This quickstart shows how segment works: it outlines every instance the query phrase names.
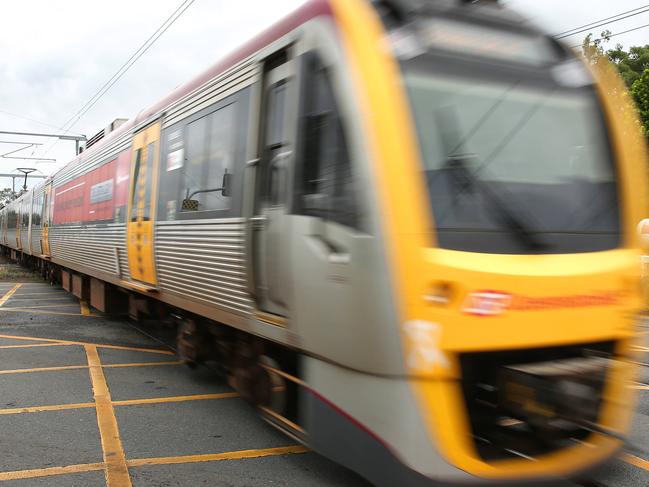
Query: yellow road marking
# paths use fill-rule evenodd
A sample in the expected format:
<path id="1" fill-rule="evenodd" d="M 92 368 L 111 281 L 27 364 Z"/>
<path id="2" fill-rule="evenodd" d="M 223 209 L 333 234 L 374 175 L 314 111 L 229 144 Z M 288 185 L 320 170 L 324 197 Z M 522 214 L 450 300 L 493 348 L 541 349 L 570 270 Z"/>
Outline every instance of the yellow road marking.
<path id="1" fill-rule="evenodd" d="M 71 302 L 69 303 L 53 304 L 29 306 L 4 307 L 5 310 L 28 310 L 42 308 L 46 308 L 67 307 L 76 306 L 76 302 Z"/>
<path id="2" fill-rule="evenodd" d="M 205 394 L 199 395 L 179 396 L 143 399 L 113 401 L 113 406 L 128 406 L 133 405 L 156 404 L 161 404 L 175 402 L 180 402 L 201 400 L 235 398 L 240 396 L 235 392 L 226 392 L 228 393 Z"/>
<path id="3" fill-rule="evenodd" d="M 14 294 L 12 298 L 12 302 L 19 301 L 35 301 L 33 300 L 42 301 L 61 301 L 66 300 L 73 304 L 77 302 L 69 296 L 63 297 L 40 298 L 30 298 L 32 297 L 22 298 L 20 294 Z"/>
<path id="4" fill-rule="evenodd" d="M 640 390 L 649 390 L 649 385 L 645 385 L 641 384 L 642 385 L 631 385 L 630 388 Z"/>
<path id="5" fill-rule="evenodd" d="M 86 369 L 90 367 L 87 365 L 71 365 L 69 366 L 59 366 L 35 368 L 20 369 L 0 370 L 0 375 L 5 375 L 25 373 L 32 373 L 43 372 L 60 371 L 80 369 Z M 127 367 L 161 366 L 170 365 L 180 365 L 184 363 L 181 361 L 167 361 L 159 362 L 151 361 L 153 362 L 130 363 L 108 364 L 101 366 L 104 368 Z"/>
<path id="6" fill-rule="evenodd" d="M 27 413 L 31 413 L 51 411 L 57 411 L 77 409 L 91 408 L 95 408 L 95 403 L 71 403 L 73 404 L 50 405 L 29 407 L 19 408 L 14 408 L 0 409 L 0 415 L 18 414 Z"/>
<path id="7" fill-rule="evenodd" d="M 128 487 L 132 485 L 126 462 L 115 415 L 108 386 L 106 382 L 100 359 L 98 354 L 97 347 L 87 344 L 85 347 L 96 406 L 97 419 L 100 432 L 104 463 L 106 464 L 105 473 L 107 487 Z"/>
<path id="8" fill-rule="evenodd" d="M 103 368 L 110 368 L 129 367 L 133 367 L 156 366 L 181 365 L 185 363 L 182 361 L 166 361 L 160 362 L 150 361 L 152 362 L 130 363 L 108 364 L 102 365 Z"/>
<path id="9" fill-rule="evenodd" d="M 179 464 L 242 459 L 305 453 L 310 451 L 302 445 L 252 450 L 246 450 L 212 454 L 136 459 L 126 461 L 127 467 L 138 467 L 152 465 Z M 25 479 L 78 473 L 101 470 L 108 467 L 105 463 L 90 463 L 46 468 L 4 472 L 0 472 L 0 481 Z M 111 487 L 118 484 L 107 484 Z"/>
<path id="10" fill-rule="evenodd" d="M 136 467 L 154 465 L 176 464 L 231 460 L 272 456 L 304 453 L 309 451 L 307 448 L 300 445 L 293 446 L 228 452 L 215 454 L 191 455 L 187 456 L 165 457 L 138 459 L 128 460 L 126 464 L 130 467 Z"/>
<path id="11" fill-rule="evenodd" d="M 62 467 L 54 467 L 38 469 L 4 472 L 0 472 L 0 481 L 26 479 L 31 478 L 61 475 L 85 472 L 102 470 L 104 467 L 104 463 L 95 463 L 91 464 L 86 464 L 70 465 Z"/>
<path id="12" fill-rule="evenodd" d="M 9 345 L 2 345 L 1 344 L 0 349 L 8 349 L 23 348 L 42 347 L 63 346 L 67 346 L 70 344 L 64 343 L 38 343 L 36 344 L 31 344 Z"/>
<path id="13" fill-rule="evenodd" d="M 18 293 L 14 294 L 14 297 L 20 297 L 41 296 L 55 295 L 62 296 L 66 296 L 66 298 L 71 298 L 71 297 L 68 292 L 62 291 L 60 292 L 56 292 L 34 293 Z"/>
<path id="14" fill-rule="evenodd" d="M 84 300 L 80 300 L 79 302 L 81 314 L 84 316 L 90 316 L 91 314 L 90 309 L 87 302 Z"/>
<path id="15" fill-rule="evenodd" d="M 623 461 L 630 464 L 643 469 L 649 471 L 649 461 L 643 459 L 628 453 L 623 453 L 619 456 Z"/>
<path id="16" fill-rule="evenodd" d="M 0 334 L 0 338 L 32 341 L 45 342 L 49 342 L 64 345 L 77 345 L 84 346 L 88 345 L 100 348 L 114 349 L 119 350 L 136 351 L 148 353 L 153 353 L 167 355 L 174 355 L 173 351 L 158 349 L 143 348 L 123 346 L 99 344 L 87 342 L 63 340 L 57 339 L 22 336 Z"/>
<path id="17" fill-rule="evenodd" d="M 132 351 L 148 353 L 167 355 L 175 355 L 175 352 L 167 350 L 142 348 L 124 346 L 108 345 L 96 344 L 92 344 L 98 348 L 102 348 L 118 350 Z M 75 344 L 82 345 L 87 345 L 82 342 L 75 342 Z"/>
<path id="18" fill-rule="evenodd" d="M 21 313 L 43 314 L 50 315 L 73 316 L 83 316 L 79 313 L 72 313 L 52 311 L 37 310 L 33 310 L 26 308 L 7 308 L 1 307 L 0 311 L 14 312 Z M 99 316 L 91 315 L 93 317 L 97 317 Z"/>
<path id="19" fill-rule="evenodd" d="M 207 394 L 188 396 L 176 396 L 166 397 L 111 401 L 112 406 L 125 406 L 169 403 L 202 400 L 235 398 L 240 396 L 235 392 L 229 392 L 227 393 Z M 47 411 L 58 411 L 78 409 L 91 408 L 95 408 L 95 403 L 77 403 L 14 408 L 0 409 L 0 415 L 46 412 Z"/>
<path id="20" fill-rule="evenodd" d="M 6 301 L 23 285 L 19 283 L 12 288 L 3 295 L 0 299 L 0 307 L 3 306 Z"/>
<path id="21" fill-rule="evenodd" d="M 23 373 L 43 372 L 56 371 L 70 370 L 81 369 L 86 369 L 89 367 L 86 365 L 74 365 L 72 366 L 60 366 L 48 367 L 36 368 L 20 369 L 4 370 L 0 370 L 0 375 L 16 374 Z"/>

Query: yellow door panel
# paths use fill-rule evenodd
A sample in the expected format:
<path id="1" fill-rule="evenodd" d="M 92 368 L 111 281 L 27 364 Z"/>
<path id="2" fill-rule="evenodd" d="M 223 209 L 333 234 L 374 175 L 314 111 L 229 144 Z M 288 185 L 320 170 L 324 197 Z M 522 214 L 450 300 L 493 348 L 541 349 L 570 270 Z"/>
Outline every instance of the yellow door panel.
<path id="1" fill-rule="evenodd" d="M 153 243 L 154 235 L 155 203 L 157 194 L 160 124 L 156 123 L 134 136 L 132 148 L 133 152 L 131 170 L 131 178 L 128 209 L 127 230 L 127 249 L 131 279 L 155 286 L 157 285 Z"/>
<path id="2" fill-rule="evenodd" d="M 41 219 L 42 223 L 41 248 L 40 250 L 43 255 L 50 256 L 49 236 L 50 218 L 51 195 L 52 187 L 49 183 L 44 190 L 44 201 L 42 209 L 35 209 L 38 211 L 42 211 L 42 215 Z"/>

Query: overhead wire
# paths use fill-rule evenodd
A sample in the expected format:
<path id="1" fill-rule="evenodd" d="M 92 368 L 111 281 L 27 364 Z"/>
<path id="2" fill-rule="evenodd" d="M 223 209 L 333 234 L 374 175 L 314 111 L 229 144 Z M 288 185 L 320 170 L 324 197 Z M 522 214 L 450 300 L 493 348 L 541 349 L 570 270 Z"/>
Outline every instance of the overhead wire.
<path id="1" fill-rule="evenodd" d="M 154 32 L 120 67 L 82 107 L 59 128 L 65 134 L 69 133 L 71 129 L 111 88 L 153 45 L 185 12 L 196 0 L 183 0 L 179 6 L 174 11 Z M 58 139 L 45 151 L 44 156 L 58 143 Z"/>
<path id="2" fill-rule="evenodd" d="M 13 117 L 18 118 L 36 123 L 45 126 L 59 130 L 61 129 L 55 125 L 35 119 L 14 113 L 10 112 L 9 111 L 0 109 L 0 113 L 2 113 Z M 82 134 L 74 133 L 77 135 L 81 135 Z"/>
<path id="3" fill-rule="evenodd" d="M 602 37 L 593 40 L 592 42 L 596 42 L 602 40 L 607 39 L 624 34 L 645 28 L 649 27 L 649 24 L 644 24 L 646 25 L 639 26 L 620 32 L 615 33 Z M 575 48 L 582 46 L 581 45 L 583 44 L 577 44 L 570 47 Z"/>
<path id="4" fill-rule="evenodd" d="M 649 8 L 649 3 L 640 7 L 628 11 L 622 12 L 612 16 L 601 19 L 558 33 L 553 36 L 558 39 L 571 36 L 575 34 L 583 32 L 583 31 L 599 27 L 611 23 L 646 12 L 644 9 Z M 616 18 L 627 14 L 632 14 L 625 17 Z M 636 12 L 641 9 L 644 12 Z M 610 21 L 602 24 L 600 23 L 611 20 Z M 600 24 L 602 25 L 595 25 Z"/>

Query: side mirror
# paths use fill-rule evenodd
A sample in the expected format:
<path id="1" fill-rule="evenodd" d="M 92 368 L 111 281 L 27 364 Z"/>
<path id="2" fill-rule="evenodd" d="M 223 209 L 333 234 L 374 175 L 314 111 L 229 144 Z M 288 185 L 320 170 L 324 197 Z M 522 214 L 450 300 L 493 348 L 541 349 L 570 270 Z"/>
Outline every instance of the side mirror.
<path id="1" fill-rule="evenodd" d="M 227 168 L 223 175 L 222 184 L 222 188 L 221 192 L 222 196 L 229 197 L 231 196 L 232 174 L 227 172 Z"/>

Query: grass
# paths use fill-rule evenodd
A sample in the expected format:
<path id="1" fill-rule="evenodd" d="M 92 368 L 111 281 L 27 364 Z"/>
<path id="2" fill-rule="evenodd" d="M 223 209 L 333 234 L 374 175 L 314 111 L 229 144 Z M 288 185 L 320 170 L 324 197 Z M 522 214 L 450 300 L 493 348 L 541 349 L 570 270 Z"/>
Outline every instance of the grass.
<path id="1" fill-rule="evenodd" d="M 28 280 L 38 281 L 41 280 L 39 274 L 28 269 L 22 267 L 16 264 L 5 264 L 0 266 L 0 282 L 12 282 Z"/>

